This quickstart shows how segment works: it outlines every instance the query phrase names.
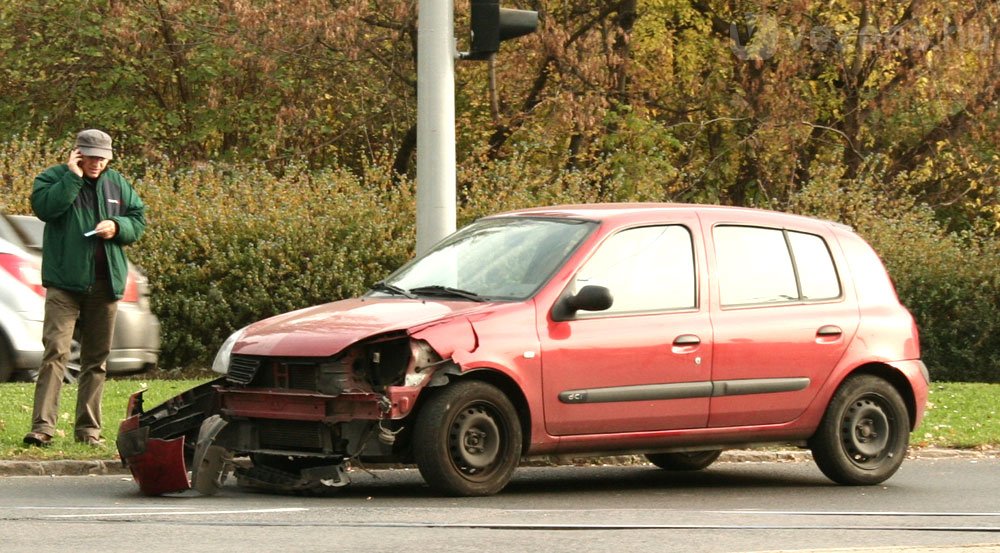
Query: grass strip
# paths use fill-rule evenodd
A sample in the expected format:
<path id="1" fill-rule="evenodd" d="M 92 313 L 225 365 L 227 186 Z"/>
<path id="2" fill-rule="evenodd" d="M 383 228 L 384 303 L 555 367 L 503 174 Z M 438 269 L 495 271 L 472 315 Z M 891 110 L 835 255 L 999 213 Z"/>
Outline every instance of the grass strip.
<path id="1" fill-rule="evenodd" d="M 105 444 L 99 448 L 74 443 L 72 429 L 76 392 L 76 385 L 64 385 L 61 395 L 59 425 L 52 445 L 47 448 L 25 447 L 22 442 L 24 434 L 30 430 L 34 385 L 27 383 L 0 383 L 0 460 L 112 459 L 117 457 L 114 441 L 130 395 L 142 388 L 149 388 L 144 397 L 147 405 L 155 405 L 206 380 L 146 380 L 107 380 L 103 403 Z M 971 449 L 1000 449 L 1000 384 L 954 383 L 934 383 L 931 387 L 927 413 L 923 422 L 911 435 L 911 446 Z"/>

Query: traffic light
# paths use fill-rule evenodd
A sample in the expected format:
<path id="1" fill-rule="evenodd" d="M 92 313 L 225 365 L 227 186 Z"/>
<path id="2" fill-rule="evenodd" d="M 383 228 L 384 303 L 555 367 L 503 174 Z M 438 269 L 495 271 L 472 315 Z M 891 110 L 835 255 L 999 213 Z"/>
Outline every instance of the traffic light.
<path id="1" fill-rule="evenodd" d="M 538 25 L 538 15 L 536 11 L 501 8 L 498 0 L 471 0 L 471 44 L 470 51 L 461 55 L 462 59 L 477 60 L 485 60 L 498 51 L 500 42 L 534 32 Z"/>

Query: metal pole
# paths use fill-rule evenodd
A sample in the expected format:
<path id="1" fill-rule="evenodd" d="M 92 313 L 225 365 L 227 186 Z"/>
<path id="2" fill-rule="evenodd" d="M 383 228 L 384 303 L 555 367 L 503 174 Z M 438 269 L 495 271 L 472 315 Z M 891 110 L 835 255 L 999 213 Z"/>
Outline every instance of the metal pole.
<path id="1" fill-rule="evenodd" d="M 418 255 L 426 252 L 437 242 L 454 231 L 456 227 L 456 162 L 454 96 L 454 66 L 456 51 L 453 29 L 453 0 L 418 0 L 417 67 L 417 118 L 416 251 Z"/>

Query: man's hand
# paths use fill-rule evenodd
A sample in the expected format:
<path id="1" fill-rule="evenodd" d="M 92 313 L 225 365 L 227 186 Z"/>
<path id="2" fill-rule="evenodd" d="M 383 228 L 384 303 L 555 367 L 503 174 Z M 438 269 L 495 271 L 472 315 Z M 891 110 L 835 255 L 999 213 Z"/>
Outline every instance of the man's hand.
<path id="1" fill-rule="evenodd" d="M 95 230 L 98 237 L 107 240 L 113 238 L 117 232 L 117 226 L 113 220 L 102 220 L 96 225 Z"/>
<path id="2" fill-rule="evenodd" d="M 82 155 L 78 149 L 73 149 L 69 155 L 66 164 L 71 171 L 79 177 L 83 178 L 83 171 L 79 164 L 82 159 Z"/>

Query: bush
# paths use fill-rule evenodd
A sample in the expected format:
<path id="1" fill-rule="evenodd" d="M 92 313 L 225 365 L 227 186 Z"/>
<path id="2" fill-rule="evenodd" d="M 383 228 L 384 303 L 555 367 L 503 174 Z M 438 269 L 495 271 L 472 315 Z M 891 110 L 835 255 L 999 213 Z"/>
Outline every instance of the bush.
<path id="1" fill-rule="evenodd" d="M 843 183 L 833 174 L 816 179 L 793 200 L 792 210 L 833 219 L 850 225 L 878 251 L 895 283 L 901 301 L 913 313 L 921 332 L 922 358 L 929 367 L 933 380 L 1000 382 L 1000 270 L 1000 243 L 988 232 L 949 233 L 945 231 L 929 207 L 915 204 L 911 197 L 897 192 L 905 187 L 905 179 L 884 184 L 876 171 L 858 181 Z"/>
<path id="2" fill-rule="evenodd" d="M 170 173 L 152 168 L 136 184 L 148 206 L 149 227 L 140 247 L 132 249 L 131 256 L 151 277 L 154 309 L 163 321 L 165 367 L 209 363 L 217 345 L 233 330 L 265 317 L 358 294 L 412 256 L 414 204 L 410 186 L 393 186 L 387 174 L 372 170 L 363 182 L 350 174 L 325 171 L 309 173 L 292 166 L 279 178 L 259 168 L 214 165 Z"/>
<path id="3" fill-rule="evenodd" d="M 145 166 L 124 156 L 113 163 L 133 181 L 148 207 L 149 226 L 145 237 L 128 254 L 150 276 L 153 308 L 163 324 L 163 368 L 207 367 L 219 343 L 232 331 L 254 321 L 283 312 L 357 295 L 410 258 L 414 241 L 415 201 L 412 183 L 390 175 L 390 162 L 367 168 L 362 176 L 335 170 L 311 170 L 292 162 L 278 176 L 259 165 L 206 164 L 180 170 L 161 165 Z M 873 169 L 854 181 L 844 182 L 837 167 L 832 165 L 792 198 L 789 210 L 849 223 L 881 253 L 902 299 L 920 324 L 924 358 L 936 380 L 999 382 L 1000 376 L 1000 245 L 990 233 L 948 234 L 936 220 L 932 210 L 895 191 L 906 189 L 905 181 L 883 184 Z M 459 226 L 486 214 L 529 206 L 607 201 L 664 201 L 676 194 L 675 183 L 662 183 L 657 171 L 623 171 L 621 155 L 607 159 L 590 172 L 556 171 L 530 161 L 537 152 L 525 151 L 492 163 L 469 158 L 459 168 Z M 0 147 L 0 203 L 5 211 L 27 213 L 31 180 L 46 166 L 61 160 L 65 144 L 19 135 Z"/>

